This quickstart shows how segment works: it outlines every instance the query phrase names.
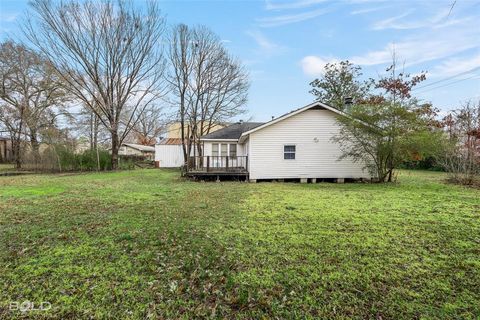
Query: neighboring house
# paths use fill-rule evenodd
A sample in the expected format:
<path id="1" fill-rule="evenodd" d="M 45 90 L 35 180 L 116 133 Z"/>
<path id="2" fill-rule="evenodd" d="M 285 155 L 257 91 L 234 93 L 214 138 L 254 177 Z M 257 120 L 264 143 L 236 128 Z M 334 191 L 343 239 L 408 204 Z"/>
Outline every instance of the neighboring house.
<path id="1" fill-rule="evenodd" d="M 119 151 L 119 155 L 129 156 L 127 155 L 141 156 L 145 157 L 147 159 L 152 160 L 154 159 L 155 149 L 154 147 L 137 144 L 128 143 L 124 143 L 120 146 Z"/>
<path id="2" fill-rule="evenodd" d="M 181 139 L 181 126 L 180 122 L 175 122 L 168 124 L 166 130 L 166 138 L 172 138 Z M 210 130 L 210 132 L 214 132 L 215 131 L 225 127 L 224 125 L 216 124 L 215 123 Z M 184 129 L 184 133 L 186 137 L 187 138 L 191 131 L 190 128 L 189 124 L 185 124 Z"/>
<path id="3" fill-rule="evenodd" d="M 176 122 L 171 124 L 167 127 L 167 137 L 159 142 L 155 147 L 155 162 L 157 167 L 174 168 L 178 168 L 185 164 L 184 159 L 181 136 L 181 127 L 180 123 Z M 212 127 L 211 132 L 224 128 L 224 126 L 217 124 Z M 198 151 L 197 150 L 196 146 L 192 146 L 191 153 L 190 151 L 191 156 L 195 156 Z M 189 126 L 185 126 L 185 134 L 188 135 L 189 131 Z"/>
<path id="4" fill-rule="evenodd" d="M 253 123 L 249 122 L 237 123 L 202 137 L 204 152 L 204 157 L 197 157 L 193 165 L 189 166 L 187 174 L 195 177 L 228 175 L 239 176 L 244 176 L 253 181 L 264 179 L 299 179 L 304 183 L 310 179 L 313 183 L 317 179 L 336 179 L 341 182 L 346 178 L 370 178 L 368 172 L 363 169 L 363 164 L 348 159 L 338 160 L 342 153 L 339 145 L 330 140 L 341 129 L 335 118 L 344 114 L 336 109 L 320 102 L 316 102 L 265 123 Z"/>
<path id="5" fill-rule="evenodd" d="M 5 162 L 9 162 L 13 161 L 12 145 L 11 142 L 10 138 L 0 136 L 0 163 Z"/>

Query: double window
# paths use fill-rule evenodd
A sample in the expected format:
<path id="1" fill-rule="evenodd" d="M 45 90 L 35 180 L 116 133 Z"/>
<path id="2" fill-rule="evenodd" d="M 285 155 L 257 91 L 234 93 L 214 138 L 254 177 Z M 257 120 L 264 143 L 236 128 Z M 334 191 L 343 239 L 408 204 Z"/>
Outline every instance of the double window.
<path id="1" fill-rule="evenodd" d="M 296 147 L 295 145 L 284 145 L 284 159 L 287 160 L 293 160 L 295 159 Z"/>

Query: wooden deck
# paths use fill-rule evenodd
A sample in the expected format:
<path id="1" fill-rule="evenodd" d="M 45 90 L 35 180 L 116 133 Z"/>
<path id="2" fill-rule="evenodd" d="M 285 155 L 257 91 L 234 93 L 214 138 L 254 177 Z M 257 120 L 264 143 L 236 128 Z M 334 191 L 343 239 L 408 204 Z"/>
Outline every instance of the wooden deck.
<path id="1" fill-rule="evenodd" d="M 218 177 L 248 177 L 248 156 L 237 156 L 233 157 L 227 156 L 197 156 L 195 157 L 191 157 L 186 169 L 185 176 L 195 178 Z"/>

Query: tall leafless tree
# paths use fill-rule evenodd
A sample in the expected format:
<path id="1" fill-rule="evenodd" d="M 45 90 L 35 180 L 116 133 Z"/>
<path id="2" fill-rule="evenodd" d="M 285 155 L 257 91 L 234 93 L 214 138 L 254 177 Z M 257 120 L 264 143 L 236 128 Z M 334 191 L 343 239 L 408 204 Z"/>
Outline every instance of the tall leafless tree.
<path id="1" fill-rule="evenodd" d="M 167 78 L 171 88 L 172 97 L 172 104 L 178 109 L 178 117 L 180 124 L 180 129 L 184 159 L 186 163 L 188 156 L 187 146 L 185 142 L 187 136 L 185 131 L 186 127 L 187 93 L 189 86 L 190 78 L 193 71 L 193 64 L 192 35 L 190 29 L 184 23 L 173 27 L 169 39 L 170 44 L 168 54 L 168 58 L 170 65 L 168 76 Z"/>
<path id="2" fill-rule="evenodd" d="M 40 131 L 54 125 L 57 112 L 53 112 L 53 108 L 57 106 L 57 111 L 67 99 L 67 96 L 61 87 L 59 80 L 50 63 L 35 52 L 22 45 L 9 41 L 0 44 L 0 67 L 1 71 L 0 86 L 0 98 L 4 103 L 0 116 L 0 120 L 9 129 L 17 168 L 21 168 L 21 145 L 22 135 L 28 136 L 33 151 L 38 154 Z"/>
<path id="3" fill-rule="evenodd" d="M 170 75 L 169 80 L 175 94 L 173 101 L 178 107 L 185 161 L 192 150 L 193 144 L 197 145 L 198 154 L 202 155 L 202 151 L 199 142 L 201 136 L 209 133 L 216 124 L 225 122 L 244 112 L 249 86 L 248 75 L 239 61 L 229 55 L 220 38 L 209 29 L 202 26 L 193 28 L 183 25 L 178 25 L 172 31 L 169 58 L 173 69 Z M 188 135 L 185 134 L 185 129 L 188 129 Z"/>
<path id="4" fill-rule="evenodd" d="M 165 21 L 156 1 L 148 2 L 145 10 L 139 9 L 131 2 L 123 1 L 74 1 L 57 3 L 47 0 L 34 0 L 30 3 L 35 16 L 24 25 L 24 31 L 29 40 L 49 59 L 62 79 L 66 89 L 93 112 L 110 133 L 112 154 L 111 159 L 113 169 L 118 169 L 118 151 L 122 142 L 137 122 L 144 109 L 158 99 L 164 92 L 164 75 L 165 63 L 162 51 L 162 39 L 164 32 Z"/>

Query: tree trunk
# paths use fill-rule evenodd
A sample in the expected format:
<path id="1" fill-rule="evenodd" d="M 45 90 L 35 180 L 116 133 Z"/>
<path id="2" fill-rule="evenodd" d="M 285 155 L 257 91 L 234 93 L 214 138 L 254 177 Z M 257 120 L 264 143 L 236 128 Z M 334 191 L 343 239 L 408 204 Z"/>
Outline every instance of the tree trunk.
<path id="1" fill-rule="evenodd" d="M 118 162 L 119 142 L 118 131 L 113 131 L 111 134 L 111 160 L 112 170 L 117 170 L 118 168 Z"/>
<path id="2" fill-rule="evenodd" d="M 21 156 L 20 154 L 21 150 L 20 145 L 21 141 L 22 140 L 14 138 L 16 139 L 12 139 L 12 148 L 13 154 L 15 161 L 15 165 L 16 169 L 21 169 Z"/>
<path id="3" fill-rule="evenodd" d="M 40 158 L 39 148 L 39 144 L 36 131 L 31 131 L 30 134 L 30 141 L 34 163 L 35 169 L 39 168 Z"/>

